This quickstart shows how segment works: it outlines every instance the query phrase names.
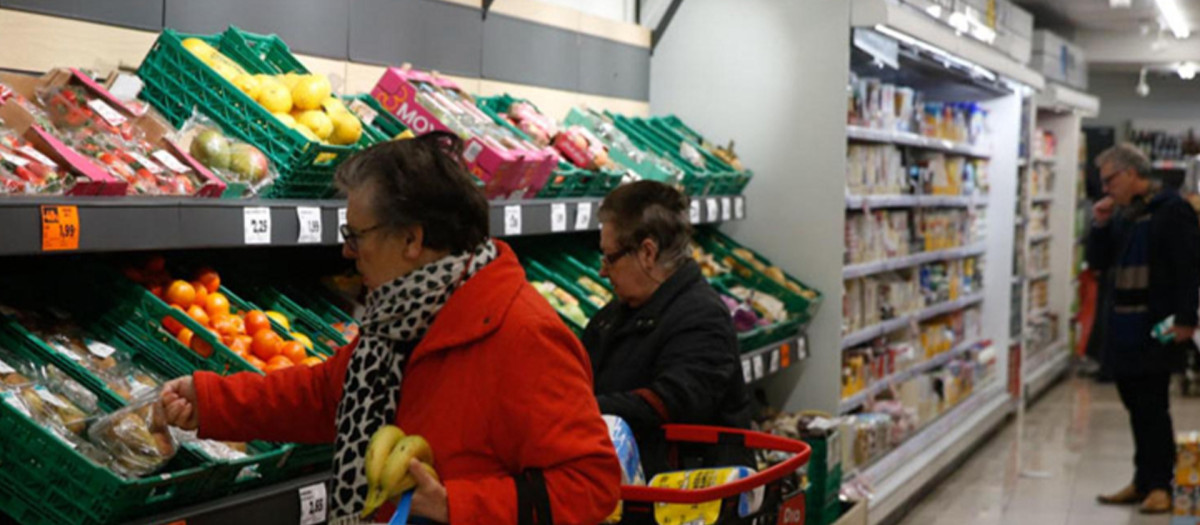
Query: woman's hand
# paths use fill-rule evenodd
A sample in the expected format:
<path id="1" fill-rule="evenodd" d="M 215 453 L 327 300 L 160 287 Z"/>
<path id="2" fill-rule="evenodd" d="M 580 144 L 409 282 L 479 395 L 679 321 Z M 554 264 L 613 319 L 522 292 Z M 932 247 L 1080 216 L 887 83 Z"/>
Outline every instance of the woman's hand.
<path id="1" fill-rule="evenodd" d="M 164 385 L 160 398 L 168 424 L 189 431 L 198 429 L 198 415 L 195 387 L 192 376 L 186 376 L 169 381 Z"/>
<path id="2" fill-rule="evenodd" d="M 429 519 L 439 523 L 449 523 L 447 491 L 444 486 L 430 475 L 418 460 L 414 459 L 410 461 L 409 471 L 416 480 L 417 484 L 412 502 L 411 514 Z"/>

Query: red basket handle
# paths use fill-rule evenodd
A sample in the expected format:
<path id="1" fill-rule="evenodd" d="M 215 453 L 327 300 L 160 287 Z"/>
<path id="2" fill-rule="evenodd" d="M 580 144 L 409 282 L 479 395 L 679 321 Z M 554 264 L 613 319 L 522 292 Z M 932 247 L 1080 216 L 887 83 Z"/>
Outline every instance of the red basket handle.
<path id="1" fill-rule="evenodd" d="M 667 440 L 709 444 L 727 443 L 740 444 L 748 448 L 770 450 L 794 453 L 792 458 L 751 476 L 725 484 L 698 490 L 688 490 L 622 485 L 621 490 L 622 500 L 627 501 L 685 504 L 695 504 L 722 499 L 743 493 L 779 480 L 807 464 L 811 454 L 811 448 L 804 442 L 747 430 L 691 425 L 664 425 Z"/>

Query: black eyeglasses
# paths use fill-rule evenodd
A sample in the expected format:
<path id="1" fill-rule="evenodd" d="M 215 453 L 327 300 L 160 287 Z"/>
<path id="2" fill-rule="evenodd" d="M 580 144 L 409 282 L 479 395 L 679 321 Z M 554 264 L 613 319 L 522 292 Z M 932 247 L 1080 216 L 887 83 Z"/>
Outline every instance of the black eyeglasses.
<path id="1" fill-rule="evenodd" d="M 622 258 L 636 251 L 636 248 L 625 248 L 615 252 L 606 254 L 602 254 L 602 262 L 604 266 L 611 267 Z"/>
<path id="2" fill-rule="evenodd" d="M 1114 179 L 1121 175 L 1126 170 L 1119 170 L 1107 175 L 1100 174 L 1101 182 L 1103 188 L 1110 185 Z"/>
<path id="3" fill-rule="evenodd" d="M 340 233 L 347 247 L 352 251 L 358 251 L 358 240 L 368 234 L 385 226 L 384 224 L 379 224 L 360 230 L 356 231 L 347 224 L 342 224 L 339 228 Z"/>

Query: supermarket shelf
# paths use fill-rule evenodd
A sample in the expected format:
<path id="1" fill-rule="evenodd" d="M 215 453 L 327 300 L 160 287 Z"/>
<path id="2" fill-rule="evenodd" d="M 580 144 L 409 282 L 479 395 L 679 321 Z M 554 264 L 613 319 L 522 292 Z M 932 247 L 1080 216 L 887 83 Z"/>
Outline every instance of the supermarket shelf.
<path id="1" fill-rule="evenodd" d="M 872 523 L 880 523 L 896 510 L 901 507 L 931 482 L 941 477 L 944 469 L 954 464 L 957 459 L 968 452 L 1002 422 L 1010 409 L 1009 396 L 1000 381 L 992 379 L 947 413 L 937 418 L 888 454 L 846 479 L 852 483 L 852 477 L 861 478 L 874 489 L 870 505 Z"/>
<path id="2" fill-rule="evenodd" d="M 42 229 L 40 207 L 44 205 L 75 206 L 78 212 L 78 252 L 91 252 L 246 247 L 251 213 L 259 212 L 270 220 L 263 237 L 255 246 L 338 245 L 339 211 L 345 208 L 344 200 L 295 200 L 251 199 L 244 200 L 137 197 L 6 197 L 0 201 L 0 225 L 0 255 L 28 255 L 42 253 Z M 596 216 L 601 197 L 569 199 L 543 199 L 490 202 L 491 235 L 500 237 L 597 230 L 599 226 Z M 693 201 L 693 222 L 698 224 L 719 222 L 744 218 L 747 210 L 744 196 L 699 197 Z M 320 230 L 310 243 L 300 243 L 300 210 L 313 209 L 315 216 L 320 218 Z"/>
<path id="3" fill-rule="evenodd" d="M 969 144 L 922 136 L 914 133 L 876 129 L 850 125 L 847 129 L 847 138 L 854 141 L 884 143 L 908 146 L 954 154 L 986 159 L 992 155 L 987 148 Z"/>
<path id="4" fill-rule="evenodd" d="M 843 279 L 850 279 L 878 273 L 903 269 L 937 261 L 950 260 L 979 255 L 983 254 L 986 250 L 986 245 L 982 243 L 977 243 L 969 246 L 935 251 L 925 252 L 878 261 L 848 265 L 843 269 Z"/>
<path id="5" fill-rule="evenodd" d="M 1028 276 L 1027 280 L 1033 281 L 1045 279 L 1050 277 L 1052 273 L 1048 270 L 1045 271 L 1034 273 Z"/>
<path id="6" fill-rule="evenodd" d="M 1029 162 L 1027 158 L 1019 158 L 1018 161 L 1018 167 L 1020 168 L 1024 168 L 1028 166 Z"/>
<path id="7" fill-rule="evenodd" d="M 1054 199 L 1053 195 L 1042 195 L 1038 196 L 1031 197 L 1031 202 L 1034 204 L 1052 203 Z"/>
<path id="8" fill-rule="evenodd" d="M 1159 170 L 1187 170 L 1190 159 L 1165 159 L 1163 160 L 1156 160 L 1152 162 L 1152 168 Z"/>
<path id="9" fill-rule="evenodd" d="M 776 374 L 800 361 L 807 359 L 808 355 L 807 337 L 803 333 L 785 340 L 771 344 L 759 349 L 742 353 L 741 358 L 743 377 L 746 383 L 752 383 Z"/>
<path id="10" fill-rule="evenodd" d="M 847 195 L 846 200 L 846 208 L 853 210 L 868 208 L 900 208 L 907 207 L 911 208 L 932 207 L 975 207 L 986 206 L 986 196 L 974 195 L 959 196 L 955 195 Z"/>
<path id="11" fill-rule="evenodd" d="M 1048 308 L 1036 308 L 1029 311 L 1026 317 L 1027 321 L 1030 321 L 1043 316 L 1049 312 Z"/>
<path id="12" fill-rule="evenodd" d="M 1035 398 L 1039 395 L 1055 381 L 1067 367 L 1070 361 L 1071 354 L 1066 351 L 1065 343 L 1057 343 L 1039 353 L 1038 363 L 1031 362 L 1026 364 L 1035 366 L 1026 366 L 1022 372 L 1023 385 L 1026 389 L 1026 399 Z"/>
<path id="13" fill-rule="evenodd" d="M 189 525 L 226 525 L 232 523 L 301 523 L 301 490 L 317 485 L 324 486 L 332 477 L 332 472 L 311 475 L 286 481 L 211 501 L 170 511 L 162 514 L 130 522 L 130 525 L 144 525 L 185 522 Z M 312 506 L 319 500 L 322 509 L 328 509 L 326 498 L 327 491 L 322 488 L 313 493 Z M 310 523 L 324 523 L 324 518 Z"/>
<path id="14" fill-rule="evenodd" d="M 874 325 L 844 336 L 842 343 L 842 350 L 862 344 L 909 325 L 914 322 L 920 322 L 941 315 L 963 309 L 983 301 L 984 297 L 983 292 L 951 301 L 945 302 L 925 308 L 915 313 L 903 315 Z"/>
<path id="15" fill-rule="evenodd" d="M 894 373 L 886 377 L 876 381 L 870 386 L 862 391 L 842 400 L 839 406 L 839 414 L 845 414 L 861 406 L 868 400 L 885 391 L 893 385 L 903 383 L 919 375 L 942 366 L 955 357 L 973 348 L 980 343 L 982 339 L 973 339 L 961 343 L 952 349 L 902 371 Z"/>
<path id="16" fill-rule="evenodd" d="M 1049 156 L 1050 157 L 1044 156 L 1036 156 L 1033 158 L 1033 162 L 1039 164 L 1053 165 L 1056 164 L 1057 160 L 1055 157 Z"/>
<path id="17" fill-rule="evenodd" d="M 1031 243 L 1036 242 L 1041 242 L 1050 240 L 1052 237 L 1052 233 L 1048 232 L 1043 232 L 1029 235 L 1029 239 Z"/>

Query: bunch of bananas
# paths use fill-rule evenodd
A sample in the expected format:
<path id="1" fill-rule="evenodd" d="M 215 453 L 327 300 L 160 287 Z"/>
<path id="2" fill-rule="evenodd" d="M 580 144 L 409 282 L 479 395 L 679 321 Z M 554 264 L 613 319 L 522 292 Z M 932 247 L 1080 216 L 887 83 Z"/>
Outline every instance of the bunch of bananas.
<path id="1" fill-rule="evenodd" d="M 367 518 L 387 500 L 396 500 L 404 493 L 416 487 L 416 481 L 409 470 L 409 465 L 412 459 L 417 459 L 431 476 L 438 480 L 437 474 L 432 466 L 433 460 L 433 452 L 427 441 L 421 436 L 408 436 L 399 428 L 393 425 L 384 425 L 372 435 L 365 459 L 365 470 L 369 488 L 362 517 Z"/>

